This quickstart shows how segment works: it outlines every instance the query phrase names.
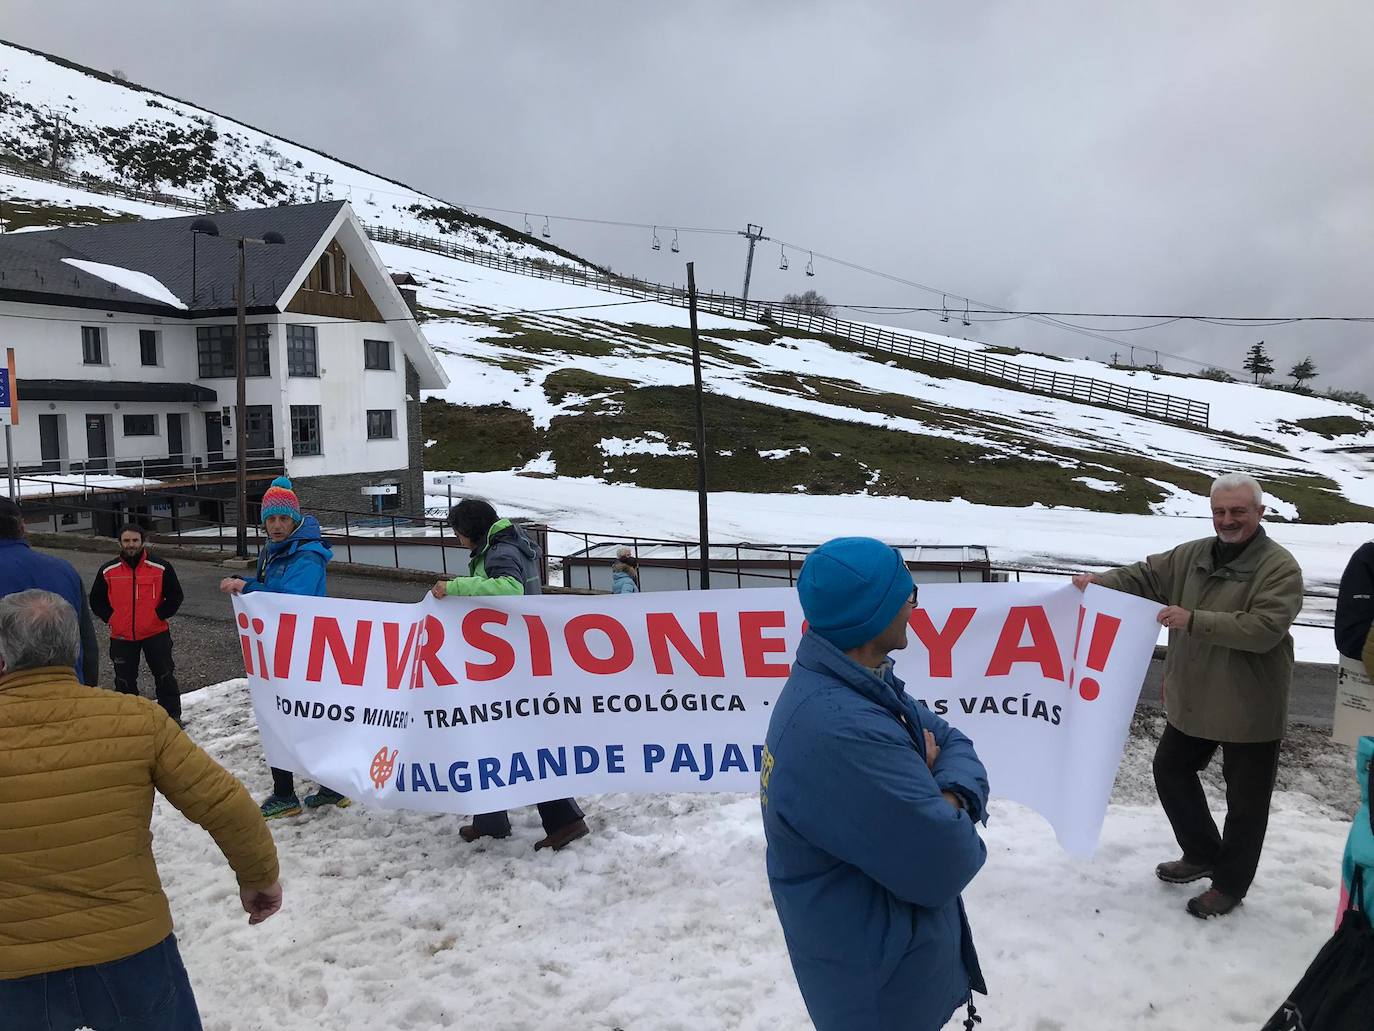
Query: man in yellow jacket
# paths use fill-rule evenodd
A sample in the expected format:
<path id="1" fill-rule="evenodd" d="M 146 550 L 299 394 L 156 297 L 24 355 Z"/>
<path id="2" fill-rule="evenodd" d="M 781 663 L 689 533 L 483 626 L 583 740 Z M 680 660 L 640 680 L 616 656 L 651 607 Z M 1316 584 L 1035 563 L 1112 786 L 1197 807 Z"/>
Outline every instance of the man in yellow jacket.
<path id="1" fill-rule="evenodd" d="M 153 856 L 150 823 L 154 789 L 212 836 L 237 876 L 242 904 L 254 925 L 277 913 L 282 901 L 275 847 L 257 806 L 240 783 L 194 744 L 160 706 L 142 698 L 82 686 L 73 674 L 79 637 L 76 615 L 68 603 L 50 591 L 28 590 L 0 599 L 0 1026 L 6 1029 L 114 1028 L 124 1031 L 197 1031 L 202 1025 L 172 930 L 172 919 Z"/>

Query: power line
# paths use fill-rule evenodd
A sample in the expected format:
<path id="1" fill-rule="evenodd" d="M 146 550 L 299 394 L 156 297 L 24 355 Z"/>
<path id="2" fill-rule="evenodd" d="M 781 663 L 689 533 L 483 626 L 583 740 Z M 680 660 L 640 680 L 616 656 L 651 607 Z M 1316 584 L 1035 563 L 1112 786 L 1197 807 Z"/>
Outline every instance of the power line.
<path id="1" fill-rule="evenodd" d="M 1124 332 L 1155 328 L 1182 321 L 1198 321 L 1223 326 L 1232 325 L 1238 328 L 1276 326 L 1302 322 L 1326 322 L 1365 323 L 1374 322 L 1374 316 L 1297 315 L 1293 316 L 1257 316 L 1182 314 L 1151 314 L 1092 312 L 1026 311 L 1005 309 L 998 311 L 998 317 L 987 321 L 1000 321 L 1038 316 L 1065 318 L 1142 319 L 1159 320 L 1145 326 L 1131 327 L 1107 327 L 1105 331 Z M 826 300 L 830 307 L 879 314 L 930 313 L 953 312 L 951 308 L 838 303 Z M 976 320 L 981 312 L 971 312 L 970 317 Z"/>

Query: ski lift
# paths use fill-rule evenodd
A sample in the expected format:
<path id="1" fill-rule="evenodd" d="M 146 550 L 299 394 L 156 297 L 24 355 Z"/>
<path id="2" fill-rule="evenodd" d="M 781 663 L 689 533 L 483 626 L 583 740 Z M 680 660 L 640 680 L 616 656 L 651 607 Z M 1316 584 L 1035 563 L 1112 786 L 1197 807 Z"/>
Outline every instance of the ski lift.
<path id="1" fill-rule="evenodd" d="M 524 231 L 526 235 L 532 235 L 533 229 L 527 214 L 524 214 Z"/>
<path id="2" fill-rule="evenodd" d="M 670 251 L 673 253 L 680 253 L 680 247 L 678 237 L 678 231 L 675 229 L 673 238 L 670 245 Z"/>
<path id="3" fill-rule="evenodd" d="M 543 238 L 551 238 L 551 233 L 548 216 L 546 215 L 541 233 Z"/>
<path id="4" fill-rule="evenodd" d="M 948 323 L 950 319 L 947 302 L 947 296 L 942 293 L 942 313 L 940 319 L 941 322 Z"/>
<path id="5" fill-rule="evenodd" d="M 656 226 L 654 226 L 652 230 L 652 236 L 651 249 L 655 251 L 661 251 L 661 243 L 656 230 Z"/>
<path id="6" fill-rule="evenodd" d="M 814 255 L 809 251 L 808 258 L 808 262 L 804 270 L 806 277 L 815 277 L 814 264 Z"/>
<path id="7" fill-rule="evenodd" d="M 789 267 L 789 262 L 785 252 L 785 247 L 780 244 L 780 253 L 779 270 L 787 270 Z"/>
<path id="8" fill-rule="evenodd" d="M 962 324 L 966 327 L 971 326 L 971 323 L 969 319 L 969 303 L 966 298 L 966 303 L 965 310 L 962 317 Z"/>

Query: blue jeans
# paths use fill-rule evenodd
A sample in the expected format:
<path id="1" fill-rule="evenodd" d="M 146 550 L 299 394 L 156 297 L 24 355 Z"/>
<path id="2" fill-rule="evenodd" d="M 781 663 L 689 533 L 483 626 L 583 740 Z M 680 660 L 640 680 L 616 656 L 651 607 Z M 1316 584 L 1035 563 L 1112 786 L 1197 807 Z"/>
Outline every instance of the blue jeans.
<path id="1" fill-rule="evenodd" d="M 120 960 L 0 982 L 0 1022 L 7 1031 L 70 1031 L 87 1026 L 97 1031 L 201 1031 L 202 1026 L 192 990 L 173 934 L 157 945 Z"/>

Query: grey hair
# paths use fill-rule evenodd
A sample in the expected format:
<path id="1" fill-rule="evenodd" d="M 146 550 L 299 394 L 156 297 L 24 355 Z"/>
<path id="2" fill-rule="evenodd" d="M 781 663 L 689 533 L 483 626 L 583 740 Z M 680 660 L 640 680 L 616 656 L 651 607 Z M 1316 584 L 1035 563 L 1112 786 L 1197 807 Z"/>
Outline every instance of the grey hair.
<path id="1" fill-rule="evenodd" d="M 1263 506 L 1263 491 L 1259 482 L 1253 477 L 1247 474 L 1237 472 L 1225 474 L 1216 478 L 1212 484 L 1210 493 L 1211 497 L 1222 490 L 1247 489 L 1252 493 L 1256 507 Z"/>
<path id="2" fill-rule="evenodd" d="M 73 667 L 77 660 L 80 638 L 77 615 L 70 603 L 57 594 L 39 589 L 30 589 L 0 598 L 0 658 L 4 663 L 6 673 L 51 666 Z"/>

